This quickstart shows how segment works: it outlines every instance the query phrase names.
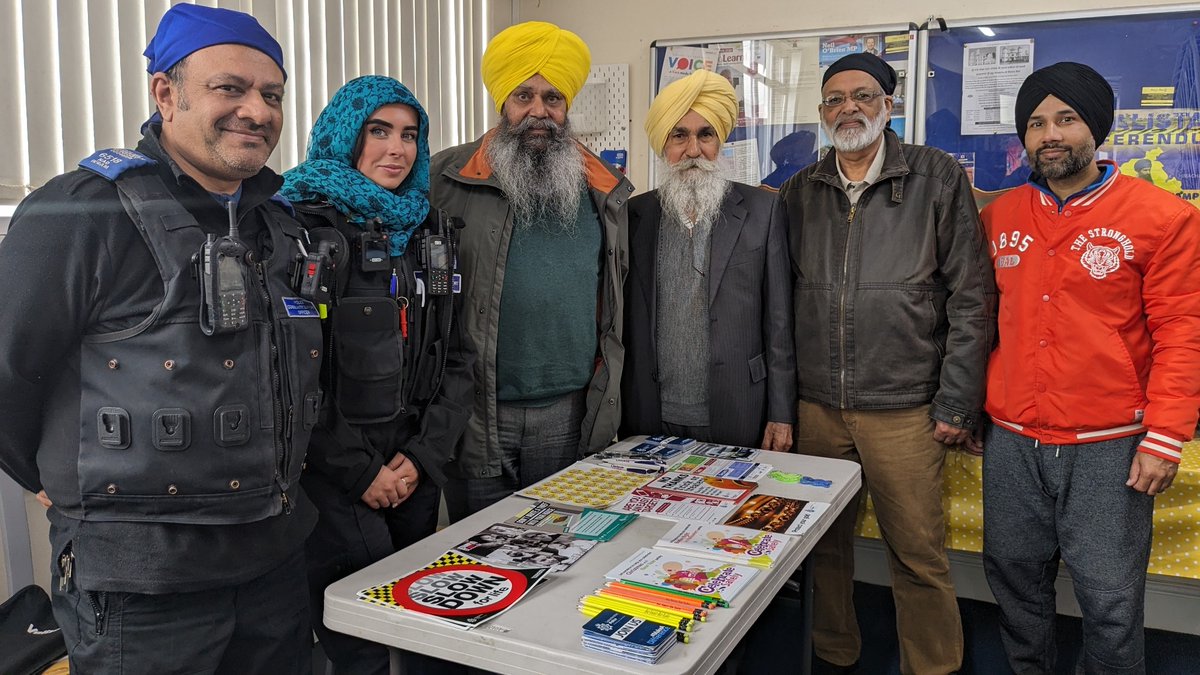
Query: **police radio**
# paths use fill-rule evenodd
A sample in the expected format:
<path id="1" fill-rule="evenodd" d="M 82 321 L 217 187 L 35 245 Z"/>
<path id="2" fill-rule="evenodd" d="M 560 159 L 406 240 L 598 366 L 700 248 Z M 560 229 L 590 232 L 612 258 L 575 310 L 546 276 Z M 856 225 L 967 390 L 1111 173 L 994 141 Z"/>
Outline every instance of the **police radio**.
<path id="1" fill-rule="evenodd" d="M 199 268 L 201 307 L 199 320 L 202 332 L 206 335 L 233 333 L 247 329 L 249 324 L 246 277 L 248 272 L 246 256 L 248 249 L 239 239 L 234 201 L 226 203 L 229 216 L 229 234 L 219 238 L 213 234 L 208 234 L 200 252 L 193 259 Z"/>
<path id="2" fill-rule="evenodd" d="M 455 219 L 446 217 L 444 213 L 439 212 L 437 233 L 427 233 L 423 238 L 420 254 L 423 266 L 426 291 L 430 296 L 451 294 L 453 287 L 452 281 L 454 276 L 455 256 L 453 230 L 456 225 Z"/>
<path id="3" fill-rule="evenodd" d="M 428 295 L 449 295 L 451 290 L 452 260 L 450 238 L 442 234 L 424 236 L 424 255 L 427 274 L 426 281 L 426 287 Z"/>

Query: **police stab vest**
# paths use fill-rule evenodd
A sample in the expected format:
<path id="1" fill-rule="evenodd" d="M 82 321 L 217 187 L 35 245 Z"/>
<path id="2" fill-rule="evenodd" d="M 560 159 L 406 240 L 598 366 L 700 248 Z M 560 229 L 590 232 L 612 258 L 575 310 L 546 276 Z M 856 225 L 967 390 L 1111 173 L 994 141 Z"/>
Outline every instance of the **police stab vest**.
<path id="1" fill-rule="evenodd" d="M 145 320 L 127 330 L 84 336 L 81 347 L 80 446 L 78 472 L 85 521 L 145 521 L 197 524 L 251 523 L 290 509 L 295 497 L 305 451 L 320 405 L 319 376 L 321 331 L 316 309 L 291 289 L 289 267 L 295 259 L 302 230 L 282 209 L 268 204 L 259 207 L 269 230 L 271 258 L 250 263 L 247 305 L 251 324 L 243 331 L 205 336 L 199 325 L 201 298 L 192 260 L 207 238 L 194 216 L 179 203 L 157 170 L 135 170 L 157 161 L 131 150 L 106 150 L 83 161 L 79 165 L 110 180 L 155 260 L 164 290 L 163 300 Z"/>

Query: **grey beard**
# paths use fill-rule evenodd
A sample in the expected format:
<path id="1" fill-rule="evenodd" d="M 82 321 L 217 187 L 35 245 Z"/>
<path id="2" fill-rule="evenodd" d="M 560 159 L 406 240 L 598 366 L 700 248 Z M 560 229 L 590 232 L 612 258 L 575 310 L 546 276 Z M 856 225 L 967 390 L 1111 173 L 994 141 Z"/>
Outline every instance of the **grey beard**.
<path id="1" fill-rule="evenodd" d="M 662 181 L 658 188 L 660 202 L 664 211 L 672 215 L 682 224 L 713 223 L 730 188 L 730 181 L 720 175 L 717 162 L 701 158 L 679 160 L 675 165 L 667 165 Z"/>
<path id="2" fill-rule="evenodd" d="M 1071 146 L 1064 144 L 1056 144 L 1051 147 L 1067 150 L 1066 156 L 1058 160 L 1044 161 L 1040 158 L 1040 151 L 1046 149 L 1046 147 L 1039 148 L 1032 157 L 1031 165 L 1033 170 L 1047 179 L 1060 180 L 1076 175 L 1085 170 L 1094 160 L 1096 149 L 1094 140 L 1089 138 L 1083 146 Z"/>
<path id="3" fill-rule="evenodd" d="M 878 115 L 873 119 L 861 112 L 843 119 L 858 119 L 864 123 L 864 127 L 858 131 L 844 130 L 836 131 L 822 119 L 821 124 L 826 136 L 829 137 L 835 149 L 840 152 L 858 152 L 870 146 L 883 132 L 888 120 L 888 113 L 886 107 L 882 107 Z"/>
<path id="4" fill-rule="evenodd" d="M 515 126 L 502 116 L 486 153 L 497 180 L 513 208 L 516 226 L 524 228 L 537 221 L 554 232 L 561 231 L 571 235 L 575 230 L 578 210 L 585 183 L 585 168 L 583 156 L 570 134 L 569 124 L 559 125 L 548 119 L 526 118 Z M 531 129 L 544 129 L 550 132 L 546 137 L 525 136 Z"/>

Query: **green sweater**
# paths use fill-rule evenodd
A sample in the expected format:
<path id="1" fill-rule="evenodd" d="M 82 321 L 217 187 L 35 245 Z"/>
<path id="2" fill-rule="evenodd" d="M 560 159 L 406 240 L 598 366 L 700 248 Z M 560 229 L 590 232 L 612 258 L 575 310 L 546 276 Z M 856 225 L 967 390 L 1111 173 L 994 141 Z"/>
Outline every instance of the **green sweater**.
<path id="1" fill-rule="evenodd" d="M 581 196 L 574 232 L 568 233 L 553 224 L 515 222 L 506 263 L 499 318 L 496 354 L 497 400 L 530 406 L 548 405 L 557 397 L 586 387 L 593 374 L 597 349 L 597 308 L 602 233 L 598 214 L 588 194 L 586 190 Z"/>

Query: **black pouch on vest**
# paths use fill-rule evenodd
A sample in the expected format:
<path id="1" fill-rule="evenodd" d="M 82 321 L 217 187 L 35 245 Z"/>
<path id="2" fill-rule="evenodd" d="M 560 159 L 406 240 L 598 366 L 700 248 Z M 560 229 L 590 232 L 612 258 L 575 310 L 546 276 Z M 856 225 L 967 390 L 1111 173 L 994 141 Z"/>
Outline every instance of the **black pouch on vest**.
<path id="1" fill-rule="evenodd" d="M 402 404 L 401 387 L 403 363 L 399 308 L 393 299 L 386 297 L 370 298 L 342 298 L 333 317 L 337 394 L 334 398 L 343 417 L 352 424 L 371 424 L 389 421 L 399 415 Z"/>

